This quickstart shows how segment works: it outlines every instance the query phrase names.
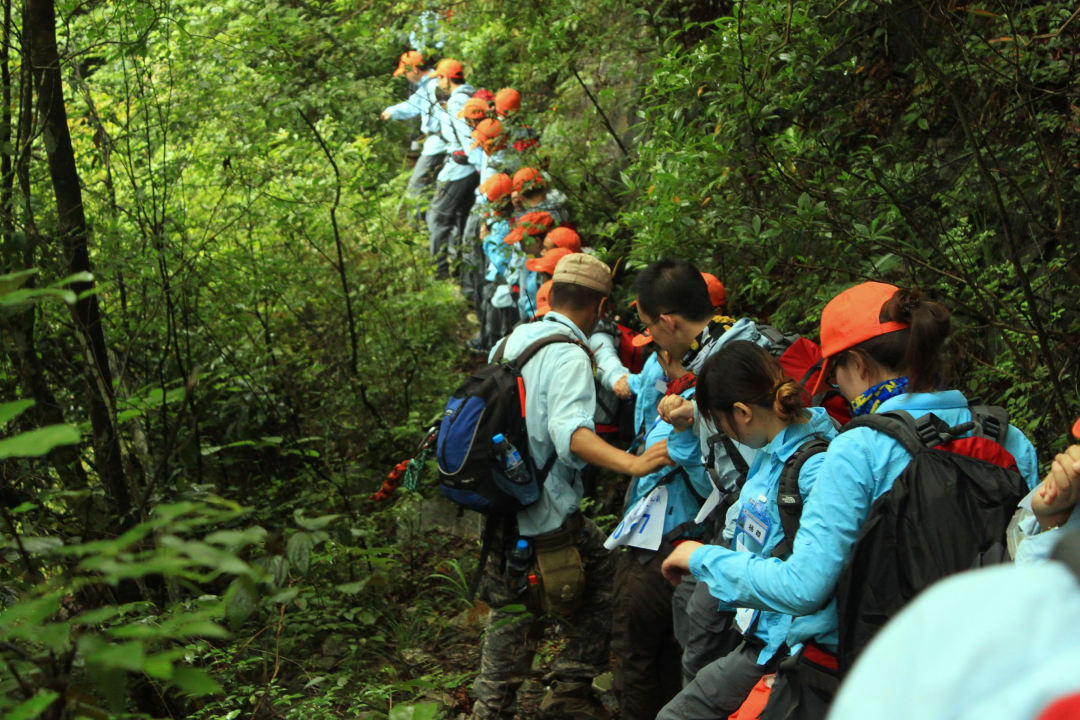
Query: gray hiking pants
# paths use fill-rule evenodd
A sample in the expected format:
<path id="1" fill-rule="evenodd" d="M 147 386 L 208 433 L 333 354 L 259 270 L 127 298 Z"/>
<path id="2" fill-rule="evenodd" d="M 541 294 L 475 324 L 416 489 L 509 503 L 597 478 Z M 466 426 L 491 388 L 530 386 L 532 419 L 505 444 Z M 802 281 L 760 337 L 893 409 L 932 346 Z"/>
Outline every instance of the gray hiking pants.
<path id="1" fill-rule="evenodd" d="M 683 649 L 682 660 L 683 682 L 687 684 L 691 683 L 700 670 L 712 662 L 732 652 L 742 641 L 742 636 L 733 626 L 734 613 L 719 610 L 719 601 L 709 593 L 707 584 L 693 580 L 692 576 L 687 576 L 680 584 L 673 598 L 673 616 L 675 620 L 675 635 Z"/>
<path id="2" fill-rule="evenodd" d="M 682 689 L 680 693 L 660 711 L 656 720 L 712 720 L 725 719 L 739 709 L 757 683 L 765 675 L 776 671 L 777 659 L 762 667 L 756 662 L 761 648 L 743 643 L 733 651 L 702 668 L 692 682 Z"/>
<path id="3" fill-rule="evenodd" d="M 479 175 L 475 172 L 462 179 L 440 184 L 433 201 L 427 212 L 427 222 L 430 235 L 429 246 L 430 255 L 435 261 L 438 279 L 447 279 L 450 275 L 450 262 L 456 262 L 460 241 L 468 215 L 475 198 L 475 190 L 479 183 Z"/>

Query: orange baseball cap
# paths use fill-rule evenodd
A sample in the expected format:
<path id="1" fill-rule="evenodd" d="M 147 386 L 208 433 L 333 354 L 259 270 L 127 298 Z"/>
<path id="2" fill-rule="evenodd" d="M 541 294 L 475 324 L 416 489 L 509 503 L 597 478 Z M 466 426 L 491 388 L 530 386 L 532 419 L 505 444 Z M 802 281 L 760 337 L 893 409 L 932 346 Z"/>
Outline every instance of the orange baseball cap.
<path id="1" fill-rule="evenodd" d="M 391 74 L 395 77 L 401 76 L 407 72 L 415 70 L 424 63 L 422 55 L 419 51 L 411 50 L 400 56 L 398 68 Z"/>
<path id="2" fill-rule="evenodd" d="M 464 79 L 464 72 L 462 64 L 455 59 L 446 58 L 438 62 L 435 69 L 430 75 L 441 77 L 445 77 L 453 79 Z"/>
<path id="3" fill-rule="evenodd" d="M 477 98 L 470 98 L 465 104 L 461 112 L 458 113 L 457 117 L 466 119 L 479 120 L 485 118 L 490 110 L 490 105 L 486 100 Z"/>
<path id="4" fill-rule="evenodd" d="M 568 255 L 574 254 L 573 251 L 562 248 L 556 248 L 539 257 L 526 260 L 526 268 L 532 272 L 543 273 L 553 275 L 559 260 Z"/>
<path id="5" fill-rule="evenodd" d="M 547 186 L 546 180 L 541 172 L 537 169 L 526 167 L 518 170 L 513 177 L 513 183 L 514 191 L 518 193 L 536 188 L 543 188 Z"/>
<path id="6" fill-rule="evenodd" d="M 547 314 L 551 309 L 550 303 L 553 284 L 553 280 L 549 280 L 540 286 L 537 293 L 536 298 L 537 311 L 534 317 L 541 317 Z"/>
<path id="7" fill-rule="evenodd" d="M 572 252 L 582 252 L 582 247 L 580 237 L 575 231 L 567 227 L 558 227 L 551 231 L 548 236 L 556 248 L 566 249 Z"/>
<path id="8" fill-rule="evenodd" d="M 726 290 L 723 284 L 713 274 L 702 272 L 702 276 L 705 280 L 708 288 L 710 299 L 714 308 L 726 305 Z"/>
<path id="9" fill-rule="evenodd" d="M 817 382 L 810 394 L 816 394 L 829 376 L 830 359 L 862 342 L 876 337 L 908 328 L 910 324 L 892 321 L 882 322 L 880 318 L 881 309 L 899 289 L 890 283 L 866 282 L 847 289 L 829 301 L 822 312 L 821 321 L 821 346 L 824 362 Z"/>
<path id="10" fill-rule="evenodd" d="M 507 244 L 515 244 L 521 241 L 525 235 L 533 236 L 541 234 L 550 230 L 554 224 L 554 220 L 548 212 L 530 212 L 520 217 L 510 232 L 503 241 Z"/>
<path id="11" fill-rule="evenodd" d="M 488 178 L 485 182 L 480 185 L 479 190 L 485 194 L 488 201 L 494 203 L 510 195 L 512 191 L 512 180 L 506 173 L 499 173 Z"/>
<path id="12" fill-rule="evenodd" d="M 490 151 L 502 132 L 502 125 L 497 120 L 491 119 L 484 119 L 479 123 L 471 134 L 471 136 L 474 140 L 472 147 L 475 148 L 483 145 L 486 152 Z"/>
<path id="13" fill-rule="evenodd" d="M 653 339 L 649 331 L 647 329 L 633 338 L 632 343 L 633 347 L 642 347 L 651 343 Z"/>
<path id="14" fill-rule="evenodd" d="M 504 88 L 496 93 L 494 99 L 496 112 L 500 116 L 505 116 L 511 112 L 515 112 L 520 109 L 521 101 L 521 96 L 519 92 L 512 88 Z"/>

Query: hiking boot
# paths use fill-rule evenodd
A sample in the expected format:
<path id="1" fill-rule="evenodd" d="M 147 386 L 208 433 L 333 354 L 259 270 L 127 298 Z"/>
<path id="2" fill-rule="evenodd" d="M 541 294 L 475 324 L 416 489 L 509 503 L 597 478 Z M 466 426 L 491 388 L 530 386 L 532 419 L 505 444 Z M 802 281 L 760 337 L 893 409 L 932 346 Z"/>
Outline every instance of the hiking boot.
<path id="1" fill-rule="evenodd" d="M 592 696 L 590 682 L 568 682 L 556 681 L 540 703 L 541 716 L 547 720 L 610 720 L 611 715 L 601 703 Z"/>

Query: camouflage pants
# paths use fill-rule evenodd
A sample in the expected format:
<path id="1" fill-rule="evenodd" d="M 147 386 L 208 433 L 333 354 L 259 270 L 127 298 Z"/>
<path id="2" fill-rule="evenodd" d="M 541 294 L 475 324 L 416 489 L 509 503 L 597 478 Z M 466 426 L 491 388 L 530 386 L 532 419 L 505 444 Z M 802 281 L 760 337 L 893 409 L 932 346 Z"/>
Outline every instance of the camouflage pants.
<path id="1" fill-rule="evenodd" d="M 504 612 L 499 608 L 523 603 L 522 599 L 510 592 L 500 557 L 494 550 L 503 548 L 500 542 L 494 548 L 486 568 L 480 597 L 491 607 L 487 630 L 481 646 L 481 668 L 473 689 L 475 698 L 474 713 L 482 718 L 509 717 L 513 715 L 517 690 L 530 672 L 536 647 L 545 627 L 543 619 L 535 617 L 520 619 L 520 614 Z M 556 680 L 590 682 L 607 669 L 612 621 L 612 597 L 617 557 L 602 547 L 605 537 L 592 521 L 585 519 L 576 545 L 582 557 L 586 575 L 586 588 L 581 605 L 562 629 L 567 642 L 552 667 Z"/>

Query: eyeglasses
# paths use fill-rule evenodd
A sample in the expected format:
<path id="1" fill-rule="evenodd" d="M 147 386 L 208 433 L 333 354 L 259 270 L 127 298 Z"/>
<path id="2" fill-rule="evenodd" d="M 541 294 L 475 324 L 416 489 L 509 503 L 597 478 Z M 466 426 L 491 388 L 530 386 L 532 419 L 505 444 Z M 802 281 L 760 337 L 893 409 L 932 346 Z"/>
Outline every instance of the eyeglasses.
<path id="1" fill-rule="evenodd" d="M 656 318 L 652 321 L 646 324 L 643 332 L 651 334 L 650 330 L 653 325 L 660 321 L 665 314 L 671 314 L 668 312 L 664 312 L 659 314 L 658 314 Z"/>

